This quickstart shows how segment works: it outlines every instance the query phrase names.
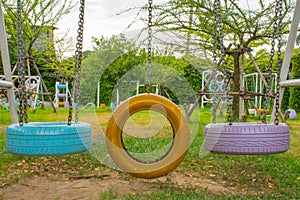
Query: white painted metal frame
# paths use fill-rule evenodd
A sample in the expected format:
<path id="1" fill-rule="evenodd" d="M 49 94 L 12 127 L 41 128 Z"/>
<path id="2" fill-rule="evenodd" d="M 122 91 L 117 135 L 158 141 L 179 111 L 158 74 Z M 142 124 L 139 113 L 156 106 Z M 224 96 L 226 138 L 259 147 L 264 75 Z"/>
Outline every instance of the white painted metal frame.
<path id="1" fill-rule="evenodd" d="M 281 87 L 300 87 L 300 79 L 293 79 L 295 80 L 291 80 L 281 81 L 280 84 Z"/>
<path id="2" fill-rule="evenodd" d="M 246 81 L 248 77 L 253 78 L 254 78 L 255 82 L 255 88 L 254 92 L 258 93 L 263 93 L 263 88 L 264 90 L 265 85 L 263 82 L 262 78 L 260 77 L 258 72 L 254 72 L 256 73 L 247 74 L 243 76 L 243 81 L 245 86 L 247 85 Z M 276 79 L 277 81 L 277 75 L 276 73 L 272 73 L 271 78 L 270 76 L 270 81 L 271 91 L 276 92 L 276 88 L 277 84 Z M 254 100 L 254 104 L 256 108 L 263 108 L 262 104 L 263 102 L 263 98 L 264 97 L 260 96 L 261 97 L 255 96 Z M 261 75 L 268 75 L 268 73 L 264 73 Z"/>
<path id="3" fill-rule="evenodd" d="M 0 80 L 0 87 L 3 87 L 9 89 L 13 87 L 13 83 L 12 82 Z"/>
<path id="4" fill-rule="evenodd" d="M 207 83 L 206 79 L 205 81 L 205 76 L 208 74 L 212 74 L 213 72 L 213 70 L 211 69 L 207 70 L 206 70 L 202 72 L 202 86 L 201 90 L 204 91 L 204 88 Z M 201 108 L 203 108 L 206 103 L 208 103 L 212 104 L 213 102 L 212 100 L 208 100 L 204 99 L 206 98 L 205 96 L 207 95 L 201 95 Z M 222 72 L 218 71 L 217 70 L 216 74 L 222 73 L 223 74 Z M 211 81 L 213 81 L 212 79 Z"/>
<path id="5" fill-rule="evenodd" d="M 35 91 L 30 91 L 36 94 L 38 94 L 40 89 L 42 88 L 41 85 L 41 80 L 39 76 L 25 76 L 26 80 L 30 79 L 37 80 L 37 83 L 34 83 L 38 85 L 35 87 Z M 33 110 L 37 109 L 36 108 L 37 102 L 38 101 L 39 95 L 35 95 L 33 99 L 30 99 L 31 102 L 30 103 Z M 15 80 L 18 80 L 18 76 L 16 75 L 12 75 L 11 78 L 14 81 L 10 82 L 12 83 L 12 87 L 14 87 L 14 84 Z M 1 75 L 0 76 L 0 82 L 2 81 L 5 81 L 6 80 L 5 76 Z M 27 85 L 26 85 L 27 90 L 28 89 L 30 88 L 28 88 L 27 87 Z M 1 82 L 0 84 L 0 88 L 1 86 Z M 16 101 L 15 99 L 14 97 L 14 101 Z"/>
<path id="6" fill-rule="evenodd" d="M 0 42 L 1 54 L 4 70 L 5 77 L 6 81 L 11 83 L 12 81 L 11 66 L 10 61 L 6 34 L 4 18 L 4 14 L 2 10 L 2 1 L 0 1 Z M 10 114 L 12 123 L 18 123 L 18 118 L 16 104 L 14 98 L 14 92 L 13 87 L 11 87 L 7 89 L 7 93 L 9 104 L 10 110 Z"/>
<path id="7" fill-rule="evenodd" d="M 68 106 L 69 104 L 68 98 L 69 100 L 68 94 L 70 93 L 69 90 L 68 82 L 64 83 L 66 84 L 59 83 L 61 82 L 56 82 L 55 87 L 55 94 L 54 105 L 57 109 L 59 106 L 60 98 L 62 98 L 64 100 L 64 104 L 66 107 L 66 103 Z M 65 88 L 63 89 L 63 93 L 61 93 L 61 88 L 58 87 L 60 86 L 64 86 Z M 65 96 L 62 97 L 60 97 L 60 94 Z"/>
<path id="8" fill-rule="evenodd" d="M 292 83 L 290 82 L 286 82 L 289 71 L 290 64 L 293 51 L 295 42 L 296 40 L 299 23 L 300 17 L 300 0 L 297 0 L 296 3 L 294 13 L 289 35 L 285 53 L 282 66 L 280 75 L 280 79 L 282 83 L 279 85 L 287 85 Z M 279 105 L 281 106 L 283 96 L 284 92 L 284 87 L 281 87 L 279 93 Z M 273 122 L 275 119 L 275 106 L 274 104 L 271 120 Z"/>

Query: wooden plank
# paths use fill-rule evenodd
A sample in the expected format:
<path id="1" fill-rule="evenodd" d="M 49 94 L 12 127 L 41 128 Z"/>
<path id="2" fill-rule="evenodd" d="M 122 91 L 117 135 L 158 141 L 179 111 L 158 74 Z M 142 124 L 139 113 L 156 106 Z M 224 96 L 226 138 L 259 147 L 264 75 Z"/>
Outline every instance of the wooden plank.
<path id="1" fill-rule="evenodd" d="M 253 56 L 250 52 L 247 52 L 248 55 L 250 59 L 254 65 L 256 69 L 256 70 L 261 78 L 266 88 L 268 88 L 268 84 L 266 80 L 265 79 L 264 75 L 263 74 L 265 73 L 262 73 L 259 67 L 259 66 L 255 60 Z"/>
<path id="2" fill-rule="evenodd" d="M 35 69 L 40 79 L 41 84 L 44 89 L 45 89 L 45 93 L 50 93 L 47 88 L 40 72 L 33 58 L 32 61 L 32 62 Z M 54 103 L 53 103 L 51 95 L 47 95 L 49 99 L 51 104 L 54 111 L 55 113 L 56 111 L 56 109 Z"/>
<path id="3" fill-rule="evenodd" d="M 281 81 L 280 84 L 281 87 L 300 87 L 300 79 L 295 79 L 291 80 Z"/>

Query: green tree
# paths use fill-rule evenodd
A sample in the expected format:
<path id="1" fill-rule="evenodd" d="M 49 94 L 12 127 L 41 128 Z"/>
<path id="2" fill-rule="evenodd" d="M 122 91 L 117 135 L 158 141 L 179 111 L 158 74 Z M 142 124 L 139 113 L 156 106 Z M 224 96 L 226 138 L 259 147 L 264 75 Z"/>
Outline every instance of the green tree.
<path id="1" fill-rule="evenodd" d="M 300 88 L 294 87 L 290 87 L 292 88 L 289 88 L 290 95 L 289 102 L 289 107 L 297 111 L 298 112 L 300 112 L 300 98 L 299 100 L 300 92 Z M 292 58 L 292 79 L 300 79 L 300 50 L 298 47 L 296 50 L 295 48 Z"/>
<path id="2" fill-rule="evenodd" d="M 60 78 L 68 79 L 73 76 L 70 71 L 71 69 L 68 61 L 62 61 L 55 48 L 57 41 L 54 40 L 54 32 L 56 24 L 67 14 L 73 9 L 74 5 L 71 0 L 55 0 L 51 1 L 35 0 L 24 0 L 21 5 L 22 15 L 22 33 L 24 48 L 25 62 L 28 66 L 26 68 L 27 73 L 31 75 L 38 75 L 38 70 L 44 76 L 43 79 L 48 89 L 49 88 L 54 88 L 55 82 L 56 81 L 60 80 Z M 17 20 L 17 13 L 16 2 L 12 0 L 2 1 L 2 4 L 4 9 L 5 15 L 6 30 L 7 32 L 10 57 L 12 66 L 16 65 L 17 59 L 18 44 L 17 27 L 18 27 Z M 61 38 L 58 42 L 61 44 L 66 42 L 65 38 Z M 30 66 L 31 72 L 27 70 Z"/>
<path id="3" fill-rule="evenodd" d="M 132 41 L 128 40 L 122 35 L 109 38 L 102 37 L 99 39 L 94 38 L 94 42 L 96 45 L 93 52 L 83 61 L 83 66 L 81 86 L 83 89 L 81 95 L 81 102 L 83 103 L 94 102 L 96 93 L 97 83 L 100 79 L 101 89 L 101 102 L 105 103 L 116 102 L 116 91 L 113 90 L 117 87 L 121 88 L 120 93 L 124 100 L 128 97 L 128 93 L 131 89 L 135 90 L 136 86 L 130 81 L 138 81 L 142 85 L 147 85 L 147 57 L 148 55 L 145 49 L 138 49 Z M 156 84 L 160 86 L 160 94 L 165 96 L 177 103 L 190 103 L 195 101 L 195 98 L 190 99 L 189 92 L 184 89 L 180 90 L 183 85 L 179 83 L 183 81 L 192 83 L 191 88 L 196 92 L 201 86 L 201 80 L 199 74 L 195 74 L 196 71 L 191 68 L 196 63 L 198 64 L 205 61 L 198 61 L 195 57 L 192 63 L 188 61 L 193 59 L 191 58 L 178 58 L 170 55 L 170 52 L 166 51 L 162 53 L 156 50 L 153 54 L 151 73 L 151 83 Z M 140 92 L 147 92 L 146 87 L 140 89 Z M 182 102 L 178 102 L 177 98 L 180 98 Z"/>
<path id="4" fill-rule="evenodd" d="M 61 1 L 61 0 L 46 1 L 40 0 L 24 0 L 21 7 L 22 13 L 22 22 L 24 49 L 25 53 L 30 53 L 32 48 L 39 45 L 38 43 L 45 43 L 45 46 L 49 48 L 49 46 L 53 48 L 53 30 L 59 21 L 60 20 L 73 9 L 74 5 L 73 5 L 72 1 L 66 0 Z M 6 30 L 8 35 L 10 46 L 14 50 L 17 45 L 17 39 L 18 41 L 17 32 L 17 17 L 16 2 L 12 0 L 8 0 L 4 1 L 2 0 L 2 4 L 4 8 L 5 13 L 6 25 Z M 48 34 L 51 37 L 47 37 Z M 37 40 L 39 40 L 37 44 Z"/>
<path id="5" fill-rule="evenodd" d="M 221 12 L 223 24 L 223 31 L 225 44 L 231 44 L 230 48 L 226 50 L 226 54 L 232 57 L 233 61 L 231 65 L 227 66 L 234 71 L 234 91 L 238 92 L 240 88 L 239 82 L 240 70 L 240 57 L 241 55 L 251 51 L 251 48 L 257 48 L 264 44 L 269 44 L 272 35 L 273 27 L 272 29 L 273 23 L 277 20 L 274 16 L 275 2 L 257 1 L 257 8 L 251 10 L 241 4 L 241 1 L 230 0 L 226 1 L 222 1 Z M 189 36 L 189 42 L 188 46 L 196 46 L 198 50 L 203 52 L 211 58 L 214 47 L 213 44 L 213 28 L 216 23 L 213 16 L 213 0 L 201 0 L 197 1 L 191 0 L 184 0 L 182 1 L 169 1 L 164 4 L 155 6 L 155 12 L 154 26 L 155 26 L 162 31 L 174 32 L 184 34 Z M 283 5 L 284 7 L 282 15 L 284 19 L 283 22 L 283 31 L 287 29 L 290 22 L 290 18 L 286 17 L 293 7 L 293 3 L 289 0 L 283 0 Z M 238 116 L 239 101 L 238 103 L 239 96 L 235 95 L 233 101 L 235 118 L 239 117 Z M 221 44 L 219 43 L 216 48 L 219 49 Z"/>
<path id="6" fill-rule="evenodd" d="M 84 104 L 90 102 L 94 102 L 96 94 L 97 84 L 100 80 L 101 86 L 101 102 L 106 103 L 110 103 L 113 89 L 117 84 L 119 78 L 123 75 L 130 69 L 137 65 L 139 62 L 136 55 L 138 54 L 138 49 L 132 41 L 126 39 L 124 35 L 120 35 L 118 36 L 113 36 L 110 38 L 100 37 L 102 38 L 93 38 L 93 42 L 95 43 L 94 51 L 83 61 L 83 67 L 81 77 L 82 77 L 81 84 L 82 89 L 81 96 L 81 102 Z"/>
<path id="7" fill-rule="evenodd" d="M 57 0 L 51 1 L 33 0 L 24 0 L 21 7 L 22 13 L 22 28 L 23 34 L 22 34 L 24 46 L 25 58 L 32 58 L 36 56 L 40 58 L 44 56 L 47 61 L 46 63 L 51 63 L 52 61 L 54 66 L 58 58 L 56 54 L 55 47 L 54 33 L 55 27 L 59 20 L 61 20 L 63 16 L 67 14 L 72 10 L 73 6 L 72 2 L 68 0 L 62 0 L 64 1 Z M 8 36 L 8 40 L 10 55 L 12 64 L 13 66 L 16 62 L 18 42 L 17 29 L 17 12 L 16 5 L 15 1 L 11 0 L 1 1 L 4 8 L 5 16 L 6 31 Z M 64 39 L 62 39 L 58 42 L 64 43 Z"/>

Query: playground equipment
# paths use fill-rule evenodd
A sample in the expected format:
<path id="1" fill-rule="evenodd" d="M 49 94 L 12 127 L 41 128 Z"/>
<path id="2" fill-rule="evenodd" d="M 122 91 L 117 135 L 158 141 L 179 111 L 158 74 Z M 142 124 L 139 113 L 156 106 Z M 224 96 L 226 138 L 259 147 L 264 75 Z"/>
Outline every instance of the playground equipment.
<path id="1" fill-rule="evenodd" d="M 276 81 L 277 81 L 277 86 L 275 104 L 275 123 L 266 123 L 265 112 L 263 113 L 262 123 L 251 122 L 243 123 L 232 123 L 230 107 L 227 106 L 228 123 L 216 123 L 216 100 L 215 102 L 216 95 L 213 93 L 213 123 L 209 124 L 205 127 L 205 141 L 204 141 L 206 149 L 214 153 L 233 154 L 239 154 L 243 155 L 252 154 L 268 154 L 285 152 L 289 149 L 290 143 L 290 134 L 289 127 L 284 123 L 279 123 L 278 117 L 279 113 L 279 86 L 280 78 L 278 74 Z M 272 65 L 274 57 L 274 53 L 275 39 L 279 40 L 277 60 L 277 73 L 279 73 L 281 62 L 280 54 L 281 52 L 281 45 L 280 41 L 281 37 L 281 26 L 282 4 L 282 0 L 277 0 L 276 2 L 275 19 L 277 19 L 277 23 L 275 23 L 274 28 L 272 46 L 273 53 L 270 54 L 269 74 L 271 74 Z M 214 15 L 216 20 L 214 30 L 216 34 L 214 34 L 214 47 L 218 46 L 216 41 L 220 41 L 221 53 L 221 61 L 224 73 L 226 73 L 225 55 L 225 51 L 223 43 L 223 38 L 222 27 L 223 27 L 220 9 L 220 0 L 214 0 Z M 214 80 L 216 79 L 217 65 L 216 59 L 214 59 L 214 67 L 213 74 Z M 229 90 L 225 90 L 224 97 L 228 105 L 228 96 Z M 267 89 L 266 94 L 270 93 L 272 87 L 268 86 Z M 268 101 L 266 99 L 265 104 L 264 111 L 266 111 Z M 215 50 L 214 54 L 214 58 L 216 58 L 217 54 Z"/>
<path id="2" fill-rule="evenodd" d="M 40 86 L 41 80 L 39 76 L 25 76 L 25 84 L 26 92 L 29 96 L 28 105 L 30 105 L 33 111 L 34 109 L 35 111 L 38 100 L 40 92 Z M 16 96 L 15 99 L 16 103 L 19 104 L 18 97 L 18 90 L 15 86 L 16 83 L 18 79 L 18 76 L 12 76 L 12 80 L 13 88 L 15 91 Z M 5 76 L 0 76 L 0 80 L 5 80 Z"/>
<path id="3" fill-rule="evenodd" d="M 138 177 L 145 178 L 152 178 L 164 175 L 178 166 L 185 156 L 189 143 L 189 129 L 188 124 L 180 109 L 172 102 L 164 97 L 148 93 L 150 94 L 141 94 L 130 98 L 119 106 L 112 115 L 107 128 L 107 145 L 111 156 L 117 165 L 126 172 Z M 153 110 L 162 114 L 168 119 L 173 129 L 173 140 L 171 148 L 161 158 L 154 162 L 148 163 L 135 159 L 126 149 L 122 140 L 123 128 L 125 123 L 129 117 L 142 110 Z"/>
<path id="4" fill-rule="evenodd" d="M 116 91 L 116 106 L 118 106 L 125 100 L 131 97 L 132 95 L 132 87 L 129 87 L 135 85 L 135 94 L 138 95 L 139 93 L 139 86 L 140 88 L 139 80 L 134 80 L 128 81 L 124 80 L 122 85 L 126 84 L 128 86 L 126 87 L 121 87 L 127 89 L 126 91 L 120 91 L 120 87 L 119 86 L 121 85 L 119 82 Z M 122 92 L 122 94 L 120 93 Z"/>
<path id="5" fill-rule="evenodd" d="M 269 75 L 269 73 L 260 73 L 263 77 L 262 79 L 260 75 L 257 71 L 256 73 L 247 74 L 243 76 L 243 83 L 245 96 L 242 96 L 245 102 L 247 110 L 248 110 L 249 114 L 253 114 L 257 115 L 262 113 L 264 100 L 263 97 L 264 92 L 266 89 L 264 82 Z M 213 93 L 217 93 L 216 98 L 220 105 L 221 110 L 225 102 L 222 97 L 224 92 L 226 88 L 225 77 L 223 73 L 219 71 L 216 72 L 216 80 L 212 79 L 213 70 L 206 70 L 202 72 L 202 91 L 206 91 L 201 93 L 201 107 L 208 103 L 211 104 L 213 103 Z M 272 93 L 276 93 L 277 81 L 276 83 L 277 78 L 277 74 L 272 72 L 269 84 L 271 88 Z M 244 110 L 244 106 L 240 109 Z M 230 83 L 228 86 L 230 90 Z M 233 92 L 229 92 L 230 95 Z M 256 95 L 260 93 L 261 95 Z M 204 88 L 207 87 L 207 89 Z"/>
<path id="6" fill-rule="evenodd" d="M 82 52 L 83 26 L 84 6 L 84 1 L 80 1 L 80 12 L 78 33 L 76 49 L 76 60 L 74 68 L 73 92 L 74 96 L 74 103 L 76 106 L 75 122 L 72 122 L 73 108 L 72 104 L 70 106 L 68 122 L 34 122 L 28 123 L 26 89 L 26 83 L 24 62 L 24 58 L 22 50 L 23 49 L 22 26 L 21 0 L 17 0 L 18 31 L 18 66 L 19 72 L 18 76 L 20 105 L 19 106 L 19 123 L 15 123 L 9 126 L 6 130 L 6 146 L 8 151 L 15 154 L 26 155 L 55 155 L 75 153 L 85 151 L 91 147 L 92 143 L 92 132 L 90 124 L 78 122 L 79 104 L 79 91 L 80 87 L 79 82 L 81 66 Z M 7 73 L 6 76 L 11 75 L 10 68 L 4 66 Z M 32 83 L 31 81 L 27 82 L 27 86 L 31 87 Z M 9 83 L 11 83 L 11 77 L 8 77 Z M 11 97 L 8 101 L 14 101 Z M 2 85 L 6 85 L 2 81 Z M 2 10 L 1 15 L 3 16 Z"/>
<path id="7" fill-rule="evenodd" d="M 162 97 L 148 93 L 136 96 L 129 99 L 118 107 L 111 118 L 107 129 L 107 144 L 113 159 L 122 169 L 136 176 L 146 178 L 151 178 L 163 175 L 169 172 L 179 165 L 181 161 L 184 157 L 189 143 L 189 132 L 187 123 L 181 112 L 175 104 Z M 228 113 L 228 123 L 216 123 L 214 115 L 213 123 L 205 127 L 205 144 L 208 149 L 216 153 L 243 154 L 254 154 L 277 153 L 286 151 L 289 146 L 289 128 L 284 124 L 278 123 L 278 117 L 280 101 L 279 79 L 277 75 L 276 104 L 273 110 L 275 118 L 275 123 L 231 123 L 230 109 L 227 109 Z M 25 84 L 23 63 L 21 59 L 19 63 L 20 73 L 20 82 L 22 85 L 20 107 L 20 125 L 14 124 L 7 128 L 8 149 L 15 153 L 30 155 L 50 155 L 70 153 L 87 149 L 81 145 L 82 149 L 63 147 L 60 150 L 56 145 L 65 145 L 64 141 L 68 141 L 71 136 L 62 139 L 57 143 L 50 142 L 50 138 L 58 142 L 56 135 L 60 135 L 60 132 L 78 135 L 78 131 L 83 134 L 87 133 L 86 145 L 90 145 L 90 129 L 89 125 L 79 123 L 75 118 L 75 123 L 71 123 L 72 117 L 72 104 L 70 107 L 70 113 L 67 127 L 60 123 L 27 123 L 25 96 L 24 93 Z M 122 141 L 122 129 L 125 122 L 131 115 L 142 110 L 151 110 L 155 105 L 159 105 L 156 111 L 166 116 L 172 125 L 174 138 L 172 148 L 160 159 L 152 163 L 144 163 L 134 159 L 126 150 Z M 79 34 L 76 56 L 76 63 L 75 68 L 80 70 L 82 47 L 83 9 L 83 1 L 81 1 L 81 8 Z M 151 33 L 152 21 L 151 23 L 152 0 L 149 0 L 149 13 L 148 80 L 148 87 L 150 87 L 151 69 Z M 214 4 L 215 18 L 218 19 L 218 30 L 215 26 L 215 31 L 219 32 L 220 40 L 223 44 L 222 31 L 222 23 L 220 15 L 220 1 L 216 0 Z M 216 96 L 215 92 L 221 88 L 216 84 L 218 72 L 215 67 L 212 73 L 214 79 L 213 84 L 208 88 L 212 91 L 213 113 L 215 116 L 216 110 L 215 102 Z M 294 80 L 292 81 L 281 81 L 280 86 L 300 86 L 300 80 Z M 229 98 L 229 81 L 225 81 L 224 94 L 224 99 L 228 106 Z M 20 0 L 18 0 L 18 18 L 19 24 L 18 31 L 19 41 L 22 41 L 20 23 L 21 25 Z M 223 74 L 226 74 L 226 66 L 224 60 L 224 47 L 222 43 L 221 50 L 222 56 Z M 41 141 L 45 141 L 50 150 L 50 154 L 47 148 L 43 149 L 39 146 L 34 146 Z M 11 90 L 11 77 L 7 77 L 8 85 L 4 82 L 0 82 L 0 84 Z M 78 100 L 78 93 L 73 90 L 76 104 L 79 105 Z M 79 85 L 75 75 L 74 88 L 79 89 Z M 21 136 L 21 132 L 34 132 L 34 134 Z M 298 12 L 300 9 L 298 0 L 296 6 Z M 216 47 L 217 39 L 217 34 L 214 38 Z M 64 132 L 64 130 L 70 127 L 70 131 Z M 13 135 L 17 135 L 17 138 L 9 138 Z M 19 43 L 20 50 L 23 43 Z M 34 142 L 25 143 L 25 140 Z M 277 68 L 281 62 L 278 60 Z M 76 76 L 77 69 L 73 72 Z M 20 144 L 20 148 L 14 148 Z M 10 73 L 6 65 L 6 70 Z M 283 76 L 286 71 L 282 71 Z M 71 142 L 71 146 L 76 145 Z M 277 1 L 278 4 L 283 2 Z M 279 8 L 276 13 L 280 12 Z"/>
<path id="8" fill-rule="evenodd" d="M 276 92 L 277 84 L 276 79 L 277 81 L 277 73 L 271 73 L 271 78 L 269 73 L 262 73 L 264 79 L 260 76 L 258 72 L 257 72 L 255 73 L 248 74 L 243 76 L 243 80 L 244 86 L 246 91 L 251 91 L 255 93 L 255 94 L 263 94 L 266 89 L 267 89 L 265 83 L 264 85 L 264 80 L 268 77 L 270 82 L 268 84 L 271 86 L 270 91 L 275 94 Z M 252 110 L 255 112 L 251 113 L 256 115 L 259 114 L 259 111 L 264 109 L 263 106 L 263 95 L 259 96 L 255 95 L 254 96 L 253 98 L 248 98 L 249 101 L 244 103 L 248 103 L 246 106 L 250 114 L 251 110 Z"/>
<path id="9" fill-rule="evenodd" d="M 60 106 L 65 106 L 63 107 L 68 108 L 69 106 L 68 96 L 69 94 L 68 82 L 64 83 L 66 84 L 61 84 L 60 82 L 56 82 L 55 87 L 55 93 L 54 104 L 56 108 Z M 62 101 L 59 100 L 62 99 Z"/>
<path id="10" fill-rule="evenodd" d="M 0 83 L 1 87 L 5 87 L 7 91 L 7 96 L 10 109 L 10 115 L 12 123 L 16 123 L 18 122 L 16 104 L 14 100 L 14 90 L 12 86 L 13 86 L 12 79 L 11 75 L 12 75 L 10 68 L 11 70 L 11 68 L 9 56 L 8 46 L 5 27 L 4 17 L 2 9 L 2 2 L 0 1 L 0 49 L 2 61 L 5 77 L 5 81 L 1 80 L 0 79 Z"/>
<path id="11" fill-rule="evenodd" d="M 2 87 L 8 89 L 12 88 L 13 86 L 13 84 L 11 82 L 0 80 L 0 88 Z M 6 98 L 4 98 L 0 100 L 0 106 L 6 108 L 4 109 L 8 109 L 9 105 L 8 103 L 8 99 Z"/>
<path id="12" fill-rule="evenodd" d="M 12 82 L 4 81 L 5 80 L 0 80 L 0 87 L 8 88 L 8 89 L 13 87 L 13 86 Z"/>
<path id="13" fill-rule="evenodd" d="M 201 96 L 201 108 L 203 108 L 205 104 L 209 103 L 212 104 L 213 102 L 213 94 L 216 93 L 223 93 L 226 89 L 226 85 L 230 90 L 230 85 L 227 86 L 225 82 L 226 80 L 224 79 L 226 79 L 223 73 L 219 71 L 216 71 L 216 75 L 214 80 L 212 77 L 212 76 L 214 72 L 213 70 L 206 70 L 202 72 L 202 91 L 204 91 Z M 224 104 L 225 103 L 223 97 L 222 99 L 222 95 L 217 95 L 216 97 L 218 102 L 220 102 L 218 104 L 222 105 L 220 109 L 220 113 Z M 209 90 L 207 91 L 206 91 L 206 87 Z"/>
<path id="14" fill-rule="evenodd" d="M 167 174 L 178 166 L 183 159 L 188 149 L 190 134 L 188 124 L 180 109 L 172 102 L 161 96 L 150 94 L 151 88 L 151 74 L 152 48 L 151 44 L 152 38 L 152 0 L 148 0 L 148 70 L 147 68 L 148 93 L 137 95 L 128 99 L 115 109 L 109 121 L 106 134 L 107 138 L 107 145 L 110 154 L 115 163 L 124 171 L 135 176 L 145 178 L 152 178 L 161 176 Z M 124 144 L 122 135 L 125 122 L 134 114 L 144 110 L 153 110 L 165 116 L 171 124 L 173 132 L 173 141 L 171 146 L 164 156 L 152 162 L 144 162 L 132 156 L 127 150 Z"/>
<path id="15" fill-rule="evenodd" d="M 300 17 L 300 0 L 297 0 L 295 6 L 293 18 L 288 39 L 284 57 L 283 61 L 282 68 L 280 75 L 280 88 L 279 95 L 278 99 L 279 105 L 281 104 L 284 92 L 285 87 L 300 87 L 300 79 L 288 80 L 287 79 L 289 71 L 289 68 L 293 51 L 296 40 L 299 25 Z M 274 110 L 273 108 L 272 119 L 270 120 L 274 120 Z M 274 107 L 275 109 L 275 104 Z"/>
<path id="16" fill-rule="evenodd" d="M 122 96 L 124 95 L 120 95 L 120 91 L 119 87 L 117 87 L 116 92 L 116 100 L 115 102 L 111 102 L 110 104 L 110 108 L 114 110 L 116 107 L 116 106 L 120 105 L 121 101 L 122 102 L 121 98 L 122 100 L 121 96 L 124 97 Z M 100 86 L 100 82 L 98 82 L 97 91 L 97 108 L 101 107 L 100 106 L 100 92 L 101 94 L 100 88 L 101 90 Z M 139 84 L 139 80 L 135 80 L 133 81 L 129 81 L 130 85 L 132 84 L 136 84 L 135 91 L 136 89 L 136 95 L 140 94 L 139 93 L 139 88 L 141 85 Z M 127 92 L 126 99 L 130 97 L 131 97 L 132 93 L 131 95 L 132 91 L 130 89 L 132 89 L 131 86 L 129 90 L 127 90 Z"/>
<path id="17" fill-rule="evenodd" d="M 289 109 L 287 110 L 286 111 L 286 115 L 288 116 L 285 116 L 291 119 L 296 119 L 297 118 L 297 114 L 295 110 L 293 109 Z"/>
<path id="18" fill-rule="evenodd" d="M 123 80 L 117 84 L 116 91 L 116 103 L 112 102 L 111 107 L 113 109 L 114 109 L 129 98 L 132 97 L 133 94 L 138 95 L 139 95 L 139 93 L 140 87 L 144 87 L 145 86 L 144 84 L 140 84 L 140 81 L 138 80 L 130 80 L 132 81 Z M 159 92 L 159 88 L 157 84 L 151 86 L 155 87 L 155 93 L 157 96 Z"/>

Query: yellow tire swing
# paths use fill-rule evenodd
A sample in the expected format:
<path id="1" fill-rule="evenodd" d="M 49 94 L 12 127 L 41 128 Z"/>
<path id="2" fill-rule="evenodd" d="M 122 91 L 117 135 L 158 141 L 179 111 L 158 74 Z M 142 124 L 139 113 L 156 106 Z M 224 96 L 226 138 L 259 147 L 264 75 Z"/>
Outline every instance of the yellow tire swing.
<path id="1" fill-rule="evenodd" d="M 164 97 L 150 93 L 151 59 L 151 43 L 152 39 L 151 37 L 152 29 L 151 31 L 152 23 L 151 21 L 152 17 L 152 0 L 148 0 L 149 5 L 148 10 L 149 14 L 148 29 L 148 82 L 149 92 L 147 93 L 138 95 L 130 98 L 121 104 L 113 113 L 108 124 L 106 134 L 106 142 L 111 157 L 118 167 L 125 172 L 140 178 L 156 178 L 167 174 L 178 166 L 185 157 L 190 141 L 190 133 L 188 123 L 185 117 L 177 106 L 177 105 Z M 162 156 L 160 158 L 150 162 L 144 162 L 134 157 L 127 150 L 124 144 L 123 138 L 122 136 L 125 123 L 134 114 L 144 110 L 153 111 L 160 113 L 167 118 L 171 125 L 173 133 L 173 141 L 168 151 Z"/>

